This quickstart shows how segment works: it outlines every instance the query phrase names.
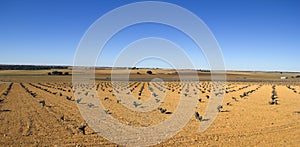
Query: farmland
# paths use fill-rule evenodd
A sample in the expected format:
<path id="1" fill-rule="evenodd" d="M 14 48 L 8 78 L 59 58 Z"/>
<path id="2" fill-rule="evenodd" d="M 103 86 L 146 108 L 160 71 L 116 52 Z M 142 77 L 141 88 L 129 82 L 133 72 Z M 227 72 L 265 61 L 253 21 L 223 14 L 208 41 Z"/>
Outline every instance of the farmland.
<path id="1" fill-rule="evenodd" d="M 203 115 L 210 99 L 215 93 L 212 83 L 209 79 L 209 73 L 199 73 L 200 81 L 187 80 L 179 81 L 174 71 L 154 70 L 152 75 L 146 74 L 146 70 L 138 70 L 139 74 L 135 71 L 131 71 L 130 81 L 110 81 L 110 70 L 96 70 L 96 83 L 89 87 L 96 90 L 96 95 L 90 91 L 80 89 L 72 84 L 72 75 L 49 76 L 47 70 L 31 71 L 0 71 L 0 123 L 0 146 L 51 146 L 55 145 L 62 146 L 115 146 L 118 145 L 100 136 L 88 125 L 76 105 L 87 105 L 91 109 L 97 106 L 85 104 L 73 94 L 96 97 L 105 108 L 106 113 L 124 124 L 136 127 L 146 127 L 155 125 L 169 118 L 176 109 L 182 95 L 186 99 L 197 99 L 195 111 Z M 224 94 L 222 109 L 213 123 L 205 132 L 198 132 L 200 121 L 192 115 L 186 126 L 173 137 L 156 146 L 201 146 L 205 145 L 212 146 L 218 145 L 231 146 L 280 146 L 284 145 L 291 146 L 296 146 L 300 144 L 300 81 L 296 79 L 280 80 L 281 73 L 247 72 L 227 72 L 228 80 L 223 88 Z M 158 108 L 147 112 L 138 112 L 124 107 L 122 100 L 118 99 L 118 94 L 127 95 L 132 95 L 135 99 L 132 107 L 140 107 L 148 99 L 152 99 L 159 103 Z M 150 80 L 157 77 L 163 79 L 169 79 L 163 82 Z M 163 100 L 159 99 L 161 92 L 166 94 Z M 282 73 L 289 76 L 294 73 Z M 149 138 L 154 137 L 150 134 Z"/>

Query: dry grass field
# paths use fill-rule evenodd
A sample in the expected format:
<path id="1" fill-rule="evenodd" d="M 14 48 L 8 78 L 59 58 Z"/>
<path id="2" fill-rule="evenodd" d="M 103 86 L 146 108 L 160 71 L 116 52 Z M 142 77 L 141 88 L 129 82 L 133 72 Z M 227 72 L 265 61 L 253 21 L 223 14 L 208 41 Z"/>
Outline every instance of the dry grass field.
<path id="1" fill-rule="evenodd" d="M 209 128 L 203 133 L 198 132 L 200 121 L 193 116 L 185 127 L 178 134 L 156 146 L 300 146 L 300 82 L 294 79 L 280 80 L 280 76 L 291 76 L 292 73 L 234 72 L 228 72 L 226 86 L 224 87 L 225 93 L 222 110 Z M 87 125 L 84 136 L 79 127 L 86 124 L 78 109 L 76 100 L 73 94 L 78 93 L 89 95 L 88 91 L 79 91 L 72 87 L 72 76 L 48 76 L 46 71 L 0 71 L 0 146 L 113 146 L 117 145 L 98 135 Z M 200 82 L 189 81 L 179 82 L 175 80 L 177 76 L 171 71 L 155 70 L 152 75 L 144 74 L 146 70 L 138 70 L 139 74 L 135 71 L 131 72 L 132 81 L 127 85 L 131 93 L 135 97 L 137 102 L 142 102 L 158 92 L 166 92 L 166 96 L 160 107 L 165 109 L 169 112 L 173 112 L 178 104 L 181 95 L 185 95 L 186 100 L 199 97 L 196 110 L 202 116 L 208 103 L 212 88 L 209 79 L 209 73 L 199 73 Z M 110 70 L 97 70 L 95 87 L 104 107 L 109 110 L 109 114 L 124 124 L 139 127 L 151 126 L 169 118 L 172 114 L 161 113 L 158 109 L 147 112 L 136 112 L 126 108 L 116 98 L 112 84 L 109 78 Z M 144 81 L 138 79 L 150 79 L 155 77 L 172 79 L 162 84 L 158 82 Z M 272 95 L 276 95 L 277 104 L 270 104 Z M 114 81 L 119 85 L 125 85 L 124 81 Z"/>

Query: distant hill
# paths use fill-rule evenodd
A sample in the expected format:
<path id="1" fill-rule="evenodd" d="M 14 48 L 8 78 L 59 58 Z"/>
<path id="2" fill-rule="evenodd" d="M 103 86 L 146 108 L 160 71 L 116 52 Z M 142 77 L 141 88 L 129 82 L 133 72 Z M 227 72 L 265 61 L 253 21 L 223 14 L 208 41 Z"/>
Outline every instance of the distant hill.
<path id="1" fill-rule="evenodd" d="M 56 66 L 40 65 L 0 65 L 0 70 L 42 70 L 57 69 L 67 69 L 70 67 L 68 66 Z"/>

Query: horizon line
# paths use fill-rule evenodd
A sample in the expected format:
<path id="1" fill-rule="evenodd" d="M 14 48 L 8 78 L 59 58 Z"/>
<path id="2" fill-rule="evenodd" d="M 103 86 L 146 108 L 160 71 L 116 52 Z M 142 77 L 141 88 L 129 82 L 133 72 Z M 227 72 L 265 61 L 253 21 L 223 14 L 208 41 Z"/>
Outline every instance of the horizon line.
<path id="1" fill-rule="evenodd" d="M 133 68 L 140 69 L 153 69 L 170 70 L 191 70 L 206 71 L 213 71 L 209 69 L 200 69 L 202 68 L 196 69 L 182 68 L 178 69 L 162 67 L 128 67 L 120 67 L 106 66 L 102 65 L 100 66 L 78 66 L 81 67 L 87 67 L 104 68 L 124 68 L 135 69 Z M 243 70 L 229 69 L 225 69 L 226 72 L 277 72 L 294 73 L 300 73 L 300 71 L 289 71 L 271 70 Z M 0 64 L 0 66 L 52 66 L 69 67 L 74 67 L 73 65 L 61 64 L 27 64 Z M 213 70 L 216 71 L 220 71 L 218 70 Z M 223 71 L 225 70 L 220 70 Z"/>

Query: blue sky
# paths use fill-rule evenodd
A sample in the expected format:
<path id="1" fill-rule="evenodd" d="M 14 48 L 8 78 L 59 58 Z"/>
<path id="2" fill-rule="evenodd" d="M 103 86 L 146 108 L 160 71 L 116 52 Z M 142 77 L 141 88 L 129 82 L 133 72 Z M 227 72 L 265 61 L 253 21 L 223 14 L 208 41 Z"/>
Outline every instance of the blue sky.
<path id="1" fill-rule="evenodd" d="M 298 64 L 300 52 L 300 2 L 296 0 L 217 0 L 192 0 L 178 1 L 164 1 L 178 5 L 191 11 L 203 20 L 211 30 L 218 42 L 222 51 L 227 70 L 253 70 L 300 71 L 300 67 Z M 119 0 L 105 1 L 90 0 L 86 1 L 58 0 L 0 0 L 0 64 L 5 64 L 72 65 L 75 52 L 80 40 L 91 24 L 101 16 L 107 12 L 125 4 L 128 4 L 137 1 L 123 1 Z M 166 38 L 174 41 L 185 48 L 185 52 L 190 56 L 197 68 L 209 69 L 209 65 L 200 51 L 193 47 L 190 41 L 186 41 L 184 34 L 176 38 L 180 32 L 162 25 L 152 24 L 142 24 L 127 28 L 114 37 L 104 50 L 98 60 L 98 66 L 111 66 L 115 58 L 125 45 L 139 38 L 152 36 Z M 166 64 L 156 60 L 149 60 L 136 66 L 164 67 Z M 167 33 L 161 34 L 156 32 L 166 31 Z"/>

